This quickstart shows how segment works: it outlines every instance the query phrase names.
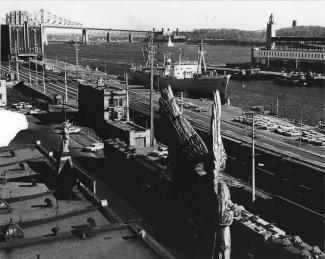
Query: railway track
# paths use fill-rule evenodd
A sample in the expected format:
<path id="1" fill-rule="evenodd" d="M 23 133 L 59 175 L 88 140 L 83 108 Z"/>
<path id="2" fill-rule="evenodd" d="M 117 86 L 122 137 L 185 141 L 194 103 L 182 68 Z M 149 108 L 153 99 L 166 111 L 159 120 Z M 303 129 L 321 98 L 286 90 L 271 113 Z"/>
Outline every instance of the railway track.
<path id="1" fill-rule="evenodd" d="M 283 149 L 283 146 L 291 148 L 295 148 L 291 145 L 271 138 L 263 135 L 264 136 L 259 135 L 259 139 L 256 140 L 256 147 L 276 153 L 281 156 L 286 156 L 297 161 L 302 162 L 314 167 L 324 170 L 325 166 L 324 162 L 325 156 L 321 154 L 316 153 L 306 149 L 300 149 L 298 150 L 312 157 L 308 160 L 304 159 L 301 155 L 290 152 L 282 152 L 276 149 Z M 184 110 L 184 115 L 189 121 L 193 126 L 194 128 L 206 133 L 210 132 L 209 122 L 210 117 L 206 115 L 187 110 Z M 130 90 L 130 108 L 149 115 L 149 109 L 150 109 L 148 97 L 135 91 Z M 246 134 L 245 130 L 230 123 L 222 120 L 221 124 L 232 128 L 241 131 L 242 133 L 240 137 L 228 130 L 222 132 L 222 136 L 226 138 L 243 142 L 250 144 L 251 142 L 251 138 L 245 136 Z M 159 106 L 158 99 L 154 100 L 154 112 L 158 112 L 157 106 Z M 266 145 L 263 141 L 264 140 L 272 141 L 272 145 Z M 144 107 L 139 107 L 138 103 L 142 103 Z M 195 117 L 193 116 L 203 118 L 201 119 L 193 118 Z"/>
<path id="2" fill-rule="evenodd" d="M 47 96 L 52 98 L 54 94 L 59 94 L 65 97 L 65 84 L 58 82 L 57 78 L 53 75 L 46 73 L 44 74 L 45 82 L 45 88 L 44 86 L 44 82 L 42 77 L 42 73 L 39 73 L 39 76 L 37 76 L 35 71 L 30 70 L 26 68 L 19 68 L 19 74 L 20 78 L 25 84 L 43 94 Z M 67 87 L 68 99 L 76 100 L 77 96 L 77 87 L 70 84 Z M 9 66 L 2 66 L 1 69 L 7 73 L 12 72 L 16 72 L 16 68 L 14 67 L 9 68 Z"/>

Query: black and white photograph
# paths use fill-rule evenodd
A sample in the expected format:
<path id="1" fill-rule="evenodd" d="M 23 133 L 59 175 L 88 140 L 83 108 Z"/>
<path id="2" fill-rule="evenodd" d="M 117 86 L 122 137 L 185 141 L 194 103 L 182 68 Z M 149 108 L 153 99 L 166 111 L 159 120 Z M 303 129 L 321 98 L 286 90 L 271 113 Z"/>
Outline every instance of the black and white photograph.
<path id="1" fill-rule="evenodd" d="M 325 259 L 325 1 L 288 0 L 120 0 L 0 0 L 0 259 L 271 259 Z"/>

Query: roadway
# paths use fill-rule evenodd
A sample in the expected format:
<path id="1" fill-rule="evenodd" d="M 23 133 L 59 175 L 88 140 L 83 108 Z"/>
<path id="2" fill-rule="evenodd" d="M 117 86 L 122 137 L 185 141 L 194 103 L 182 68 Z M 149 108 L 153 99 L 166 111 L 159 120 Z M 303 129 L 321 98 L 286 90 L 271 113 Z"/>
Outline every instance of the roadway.
<path id="1" fill-rule="evenodd" d="M 285 138 L 273 133 L 260 130 L 257 130 L 258 137 L 255 142 L 257 147 L 260 147 L 264 149 L 279 153 L 283 155 L 316 167 L 321 169 L 325 169 L 325 164 L 324 147 L 320 148 L 323 152 L 316 152 L 306 148 L 299 148 L 291 144 L 284 142 Z M 230 122 L 229 118 L 234 118 L 242 113 L 237 114 L 239 110 L 232 109 L 227 107 L 223 107 L 221 127 L 223 136 L 248 143 L 251 143 L 251 138 L 247 136 L 247 129 Z M 130 108 L 149 115 L 149 92 L 145 90 L 130 90 Z M 196 129 L 206 132 L 210 131 L 210 113 L 200 113 L 184 109 L 183 114 Z M 154 99 L 154 109 L 155 113 L 158 113 L 159 105 L 158 101 L 159 95 L 155 92 Z"/>

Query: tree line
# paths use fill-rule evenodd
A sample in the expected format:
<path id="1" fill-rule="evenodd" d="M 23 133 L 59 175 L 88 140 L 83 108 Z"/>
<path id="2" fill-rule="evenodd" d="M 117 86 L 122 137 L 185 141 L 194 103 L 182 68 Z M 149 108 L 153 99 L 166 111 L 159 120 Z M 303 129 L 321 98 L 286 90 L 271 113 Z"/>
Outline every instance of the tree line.
<path id="1" fill-rule="evenodd" d="M 192 43 L 197 43 L 204 39 L 204 42 L 214 44 L 221 44 L 225 43 L 245 45 L 261 45 L 265 44 L 266 38 L 266 30 L 250 31 L 235 29 L 227 29 L 223 28 L 221 29 L 197 29 L 181 33 L 187 37 L 187 42 Z M 276 36 L 312 36 L 316 37 L 321 36 L 325 37 L 325 27 L 317 26 L 296 26 L 298 27 L 282 28 L 276 31 Z"/>

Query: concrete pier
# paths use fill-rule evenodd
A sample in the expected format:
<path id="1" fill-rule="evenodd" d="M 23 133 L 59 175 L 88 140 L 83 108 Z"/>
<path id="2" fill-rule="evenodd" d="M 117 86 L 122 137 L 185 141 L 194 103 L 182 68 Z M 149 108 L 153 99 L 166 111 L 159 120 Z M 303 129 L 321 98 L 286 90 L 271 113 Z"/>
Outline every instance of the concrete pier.
<path id="1" fill-rule="evenodd" d="M 133 37 L 132 33 L 129 33 L 129 35 L 128 39 L 129 43 L 133 43 Z"/>
<path id="2" fill-rule="evenodd" d="M 111 33 L 109 32 L 107 32 L 107 42 L 110 43 L 111 41 Z"/>
<path id="3" fill-rule="evenodd" d="M 41 34 L 42 46 L 47 45 L 48 45 L 47 35 L 46 28 L 47 27 L 41 26 Z"/>
<path id="4" fill-rule="evenodd" d="M 82 42 L 83 44 L 87 44 L 89 40 L 89 31 L 85 30 L 87 29 L 82 29 Z"/>

